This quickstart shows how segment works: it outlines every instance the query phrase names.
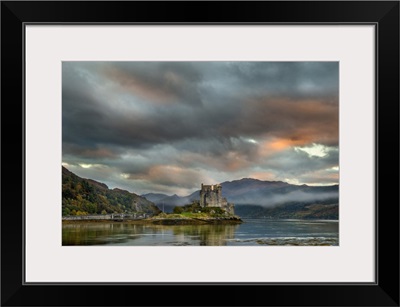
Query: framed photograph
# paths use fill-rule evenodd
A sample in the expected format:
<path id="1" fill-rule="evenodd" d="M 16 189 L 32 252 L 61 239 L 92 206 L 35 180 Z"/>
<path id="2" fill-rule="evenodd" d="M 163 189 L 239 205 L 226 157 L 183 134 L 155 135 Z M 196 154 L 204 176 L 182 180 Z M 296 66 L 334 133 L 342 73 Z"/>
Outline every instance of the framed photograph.
<path id="1" fill-rule="evenodd" d="M 2 111 L 1 304 L 5 306 L 113 306 L 129 305 L 158 306 L 180 305 L 193 306 L 399 306 L 399 1 L 378 1 L 333 2 L 328 1 L 186 2 L 77 2 L 3 1 L 1 5 L 2 45 Z"/>

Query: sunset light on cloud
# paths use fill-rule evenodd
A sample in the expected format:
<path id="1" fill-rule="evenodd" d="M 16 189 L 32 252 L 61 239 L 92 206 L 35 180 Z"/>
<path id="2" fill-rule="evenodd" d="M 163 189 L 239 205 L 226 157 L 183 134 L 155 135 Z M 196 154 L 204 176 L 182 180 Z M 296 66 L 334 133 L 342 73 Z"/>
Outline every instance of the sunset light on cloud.
<path id="1" fill-rule="evenodd" d="M 117 187 L 140 194 L 152 192 L 187 195 L 198 189 L 202 183 L 209 184 L 246 178 L 281 181 L 297 184 L 320 185 L 339 184 L 339 107 L 338 94 L 339 79 L 337 62 L 62 62 L 62 117 L 63 165 L 79 176 L 106 183 L 110 188 Z"/>

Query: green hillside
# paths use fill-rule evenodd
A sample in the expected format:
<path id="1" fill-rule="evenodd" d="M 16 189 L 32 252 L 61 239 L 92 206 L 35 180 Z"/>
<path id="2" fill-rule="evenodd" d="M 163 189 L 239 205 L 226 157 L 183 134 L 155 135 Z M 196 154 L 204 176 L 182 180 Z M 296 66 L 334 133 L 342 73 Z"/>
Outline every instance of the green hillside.
<path id="1" fill-rule="evenodd" d="M 62 215 L 78 215 L 95 214 L 118 213 L 145 213 L 149 215 L 153 215 L 161 212 L 153 203 L 142 197 L 124 190 L 118 189 L 109 189 L 105 184 L 89 179 L 80 178 L 62 166 Z"/>

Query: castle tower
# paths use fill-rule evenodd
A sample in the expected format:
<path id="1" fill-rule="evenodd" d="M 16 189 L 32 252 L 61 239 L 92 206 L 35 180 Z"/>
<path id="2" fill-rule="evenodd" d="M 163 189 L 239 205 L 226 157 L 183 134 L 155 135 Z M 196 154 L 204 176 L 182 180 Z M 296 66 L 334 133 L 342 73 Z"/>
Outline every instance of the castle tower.
<path id="1" fill-rule="evenodd" d="M 206 185 L 202 184 L 201 186 L 200 195 L 200 206 L 203 207 L 218 207 L 223 209 L 229 213 L 234 215 L 234 205 L 230 203 L 227 202 L 226 198 L 222 198 L 222 187 L 220 184 L 210 185 Z"/>

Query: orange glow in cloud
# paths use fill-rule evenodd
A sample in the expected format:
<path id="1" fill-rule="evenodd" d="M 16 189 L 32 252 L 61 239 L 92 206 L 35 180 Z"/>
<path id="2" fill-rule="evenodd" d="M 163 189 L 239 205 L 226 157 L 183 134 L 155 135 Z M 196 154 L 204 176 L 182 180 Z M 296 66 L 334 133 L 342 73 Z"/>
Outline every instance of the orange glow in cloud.
<path id="1" fill-rule="evenodd" d="M 153 179 L 153 180 L 157 178 L 162 180 L 163 179 L 167 178 L 174 179 L 174 181 L 180 181 L 178 180 L 182 175 L 186 175 L 187 172 L 183 169 L 179 167 L 171 165 L 155 165 L 150 168 L 146 174 L 142 174 L 141 176 L 138 176 L 142 179 Z"/>
<path id="2" fill-rule="evenodd" d="M 291 140 L 283 139 L 279 139 L 265 144 L 267 148 L 273 151 L 281 151 L 286 149 L 292 146 L 292 142 Z"/>
<path id="3" fill-rule="evenodd" d="M 260 180 L 275 181 L 276 179 L 275 175 L 273 173 L 267 172 L 254 172 L 248 175 L 250 176 L 248 177 Z"/>
<path id="4" fill-rule="evenodd" d="M 338 107 L 337 103 L 330 103 L 319 99 L 310 100 L 282 98 L 266 98 L 255 100 L 250 100 L 245 103 L 249 106 L 244 111 L 246 115 L 251 121 L 244 129 L 260 131 L 265 127 L 270 135 L 275 137 L 275 139 L 269 139 L 267 146 L 269 150 L 280 151 L 292 146 L 306 146 L 313 143 L 320 143 L 330 145 L 334 145 L 338 143 L 339 129 L 338 124 L 339 118 Z"/>
<path id="5" fill-rule="evenodd" d="M 332 171 L 328 169 L 329 170 L 318 170 L 301 175 L 298 179 L 302 182 L 308 185 L 325 185 L 338 184 L 339 182 L 339 172 L 337 171 L 332 172 Z"/>
<path id="6" fill-rule="evenodd" d="M 175 165 L 153 165 L 146 173 L 138 174 L 130 174 L 128 179 L 140 180 L 144 180 L 155 184 L 162 185 L 167 185 L 169 186 L 174 185 L 183 189 L 192 189 L 198 187 L 202 181 L 205 182 L 209 182 L 210 178 L 202 172 L 198 170 L 194 169 L 183 168 Z"/>
<path id="7" fill-rule="evenodd" d="M 308 143 L 308 138 L 307 140 L 295 139 L 296 140 L 292 139 L 280 138 L 282 139 L 275 138 L 275 139 L 264 141 L 260 146 L 260 155 L 264 157 L 283 151 L 284 151 L 295 146 L 300 146 L 305 144 Z"/>
<path id="8" fill-rule="evenodd" d="M 232 172 L 237 171 L 250 165 L 254 162 L 249 160 L 247 157 L 236 152 L 228 151 L 223 156 L 219 157 L 214 157 L 196 153 L 186 153 L 178 158 L 179 162 L 189 167 L 194 164 L 201 165 L 201 167 L 206 167 L 218 171 L 227 172 L 225 171 Z"/>
<path id="9" fill-rule="evenodd" d="M 165 87 L 157 87 L 143 81 L 131 74 L 122 71 L 112 67 L 107 67 L 109 68 L 103 70 L 105 75 L 116 83 L 120 87 L 126 91 L 132 94 L 140 97 L 144 99 L 149 100 L 156 103 L 170 103 L 176 99 L 176 95 L 169 91 Z M 167 75 L 167 81 L 172 82 L 177 82 L 177 77 L 169 75 Z"/>
<path id="10" fill-rule="evenodd" d="M 110 150 L 106 149 L 101 149 L 101 148 L 99 149 L 87 149 L 83 151 L 82 151 L 81 155 L 85 157 L 98 158 L 108 158 L 113 159 L 117 158 L 117 155 L 115 154 Z"/>
<path id="11" fill-rule="evenodd" d="M 246 166 L 248 163 L 245 158 L 239 154 L 235 152 L 228 152 L 226 157 L 225 164 L 226 170 L 231 171 L 236 171 Z"/>

